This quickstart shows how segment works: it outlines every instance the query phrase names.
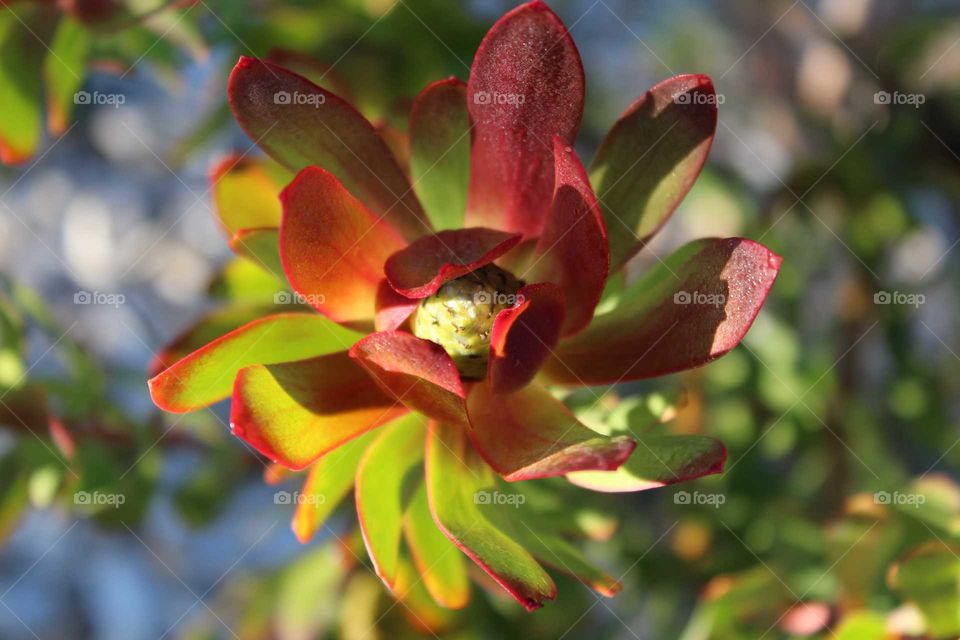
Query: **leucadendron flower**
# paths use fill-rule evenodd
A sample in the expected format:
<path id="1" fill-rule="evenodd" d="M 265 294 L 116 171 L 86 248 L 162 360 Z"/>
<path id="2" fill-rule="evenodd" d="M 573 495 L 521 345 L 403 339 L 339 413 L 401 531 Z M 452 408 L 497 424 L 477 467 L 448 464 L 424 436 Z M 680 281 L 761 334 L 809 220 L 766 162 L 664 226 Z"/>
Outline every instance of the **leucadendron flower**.
<path id="1" fill-rule="evenodd" d="M 705 75 L 683 75 L 665 80 L 640 97 L 616 122 L 587 170 L 573 148 L 584 105 L 584 75 L 578 51 L 560 19 L 540 1 L 518 6 L 495 24 L 478 49 L 467 84 L 453 77 L 429 85 L 413 103 L 409 127 L 409 176 L 373 126 L 342 98 L 282 66 L 250 58 L 241 58 L 229 81 L 230 102 L 237 120 L 257 146 L 296 175 L 276 200 L 261 197 L 263 213 L 233 221 L 231 246 L 284 276 L 296 298 L 317 310 L 263 315 L 169 365 L 149 383 L 155 403 L 170 412 L 194 411 L 232 395 L 231 426 L 235 435 L 284 468 L 309 471 L 292 524 L 300 539 L 309 539 L 340 500 L 354 488 L 359 524 L 374 570 L 395 591 L 410 559 L 436 602 L 454 608 L 465 605 L 470 590 L 462 551 L 529 610 L 554 597 L 557 588 L 540 561 L 571 573 L 608 596 L 620 589 L 616 580 L 587 563 L 561 533 L 548 530 L 510 489 L 513 482 L 558 476 L 599 491 L 635 491 L 719 472 L 726 456 L 723 445 L 706 437 L 655 435 L 638 447 L 635 434 L 602 434 L 584 425 L 548 388 L 610 384 L 665 375 L 706 364 L 736 346 L 750 327 L 778 273 L 780 258 L 761 245 L 743 238 L 707 239 L 687 244 L 632 284 L 622 286 L 622 268 L 668 219 L 696 178 L 708 154 L 717 121 L 715 89 Z M 617 303 L 595 313 L 609 280 Z M 262 196 L 252 190 L 243 207 Z"/>

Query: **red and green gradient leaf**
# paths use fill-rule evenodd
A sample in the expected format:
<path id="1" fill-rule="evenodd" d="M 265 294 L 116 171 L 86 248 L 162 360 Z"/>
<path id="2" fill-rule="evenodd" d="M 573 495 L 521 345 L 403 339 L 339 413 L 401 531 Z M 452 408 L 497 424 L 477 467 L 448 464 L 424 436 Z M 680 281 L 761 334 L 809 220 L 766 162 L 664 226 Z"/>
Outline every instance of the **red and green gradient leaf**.
<path id="1" fill-rule="evenodd" d="M 231 426 L 235 434 L 271 460 L 295 470 L 302 469 L 352 439 L 405 413 L 406 409 L 384 394 L 344 351 L 310 359 L 273 365 L 257 365 L 242 369 L 236 377 L 231 412 Z"/>
<path id="2" fill-rule="evenodd" d="M 404 482 L 407 472 L 422 461 L 426 431 L 426 417 L 416 413 L 411 413 L 380 429 L 374 442 L 368 447 L 361 460 L 356 475 L 356 506 L 362 536 L 376 573 L 391 590 L 396 584 L 403 528 L 404 496 Z"/>
<path id="3" fill-rule="evenodd" d="M 324 455 L 311 466 L 301 492 L 301 498 L 297 503 L 291 526 L 298 540 L 302 543 L 309 542 L 333 511 L 354 486 L 355 474 L 361 458 L 369 445 L 377 435 L 378 431 L 371 431 L 355 438 Z"/>
<path id="4" fill-rule="evenodd" d="M 558 400 L 542 387 L 533 384 L 511 394 L 497 393 L 487 384 L 477 384 L 468 396 L 468 409 L 471 423 L 470 437 L 477 450 L 491 467 L 509 482 L 561 475 L 584 470 L 614 470 L 626 461 L 637 444 L 628 436 L 607 437 L 586 427 Z"/>
<path id="5" fill-rule="evenodd" d="M 518 301 L 516 305 L 500 312 L 494 321 L 491 336 L 487 375 L 488 384 L 498 392 L 507 393 L 521 388 L 532 380 L 557 343 L 564 320 L 564 297 L 559 287 L 550 283 L 539 283 L 522 287 L 517 293 Z"/>
<path id="6" fill-rule="evenodd" d="M 280 254 L 287 278 L 294 290 L 306 297 L 307 301 L 320 312 L 338 322 L 370 321 L 374 317 L 377 292 L 386 259 L 405 245 L 403 239 L 385 223 L 372 214 L 362 203 L 350 194 L 332 174 L 317 167 L 310 167 L 303 170 L 282 193 L 283 217 L 280 230 Z"/>
<path id="7" fill-rule="evenodd" d="M 542 234 L 538 241 L 530 270 L 530 279 L 535 282 L 549 281 L 563 289 L 566 307 L 563 335 L 577 333 L 589 325 L 606 283 L 609 267 L 609 248 L 604 221 L 589 181 L 576 152 L 559 138 L 554 138 L 555 186 L 551 208 Z"/>
<path id="8" fill-rule="evenodd" d="M 279 180 L 281 172 L 278 168 L 271 170 L 266 160 L 256 160 L 240 156 L 229 156 L 214 166 L 210 174 L 211 193 L 217 218 L 229 237 L 243 229 L 279 227 L 281 219 L 281 207 L 279 196 L 282 184 Z"/>
<path id="9" fill-rule="evenodd" d="M 370 335 L 356 343 L 350 350 L 350 354 L 378 385 L 399 402 L 434 419 L 463 427 L 468 423 L 465 396 L 460 376 L 452 359 L 439 345 L 402 331 L 387 331 Z"/>
<path id="10" fill-rule="evenodd" d="M 659 435 L 642 437 L 630 458 L 616 471 L 582 471 L 569 474 L 566 478 L 573 484 L 596 491 L 605 492 L 635 492 L 687 481 L 722 472 L 727 454 L 723 443 L 709 437 L 696 435 Z"/>
<path id="11" fill-rule="evenodd" d="M 255 320 L 217 339 L 173 364 L 149 381 L 150 392 L 155 404 L 165 411 L 184 413 L 205 407 L 229 396 L 238 370 L 251 365 L 279 363 L 345 350 L 362 335 L 337 325 L 322 317 L 312 313 L 289 313 L 273 315 Z"/>
<path id="12" fill-rule="evenodd" d="M 470 118 L 467 108 L 466 85 L 455 77 L 431 83 L 414 101 L 410 116 L 411 172 L 414 187 L 435 230 L 457 229 L 463 226 L 470 173 Z"/>
<path id="13" fill-rule="evenodd" d="M 263 318 L 271 313 L 270 307 L 256 305 L 232 306 L 218 309 L 205 316 L 182 332 L 172 341 L 155 355 L 148 367 L 148 376 L 152 378 L 188 355 L 221 337 L 255 320 Z"/>
<path id="14" fill-rule="evenodd" d="M 425 482 L 421 483 L 411 499 L 404 517 L 404 526 L 405 538 L 416 566 L 429 593 L 442 606 L 452 609 L 459 609 L 465 607 L 470 598 L 470 587 L 464 558 L 461 552 L 438 528 L 431 515 Z"/>
<path id="15" fill-rule="evenodd" d="M 556 136 L 571 144 L 578 131 L 583 110 L 585 83 L 580 56 L 565 26 L 546 4 L 538 0 L 520 6 L 502 17 L 485 36 L 474 59 L 467 88 L 467 104 L 474 126 L 471 153 L 471 168 L 466 225 L 485 226 L 523 234 L 528 237 L 539 236 L 547 217 L 553 192 L 554 170 L 552 139 Z"/>
<path id="16" fill-rule="evenodd" d="M 444 231 L 420 238 L 388 258 L 385 265 L 385 273 L 392 287 L 402 295 L 412 298 L 425 298 L 436 292 L 443 283 L 471 272 L 493 262 L 518 244 L 520 235 L 484 228 L 469 228 Z"/>
<path id="17" fill-rule="evenodd" d="M 556 596 L 556 586 L 551 577 L 523 547 L 494 525 L 484 513 L 480 496 L 482 492 L 492 493 L 496 487 L 496 479 L 491 470 L 471 447 L 462 428 L 431 423 L 426 446 L 426 480 L 430 507 L 435 521 L 445 535 L 528 610 L 535 610 Z"/>
<path id="18" fill-rule="evenodd" d="M 561 342 L 542 370 L 549 382 L 573 385 L 596 385 L 661 376 L 703 365 L 723 355 L 738 344 L 751 326 L 777 276 L 781 258 L 762 245 L 742 238 L 700 240 L 685 245 L 652 271 L 628 287 L 621 295 L 619 305 L 612 311 L 597 317 L 586 331 Z"/>
<path id="19" fill-rule="evenodd" d="M 692 186 L 707 158 L 717 125 L 716 95 L 711 80 L 704 75 L 680 75 L 657 84 L 630 106 L 612 128 L 598 150 L 590 169 L 590 177 L 600 201 L 610 240 L 611 267 L 617 269 L 646 244 L 672 214 Z"/>
<path id="20" fill-rule="evenodd" d="M 430 230 L 429 223 L 408 181 L 387 146 L 370 123 L 344 100 L 283 67 L 243 56 L 234 69 L 229 81 L 230 102 L 236 119 L 254 142 L 280 163 L 297 172 L 313 164 L 329 171 L 358 199 L 410 240 Z"/>

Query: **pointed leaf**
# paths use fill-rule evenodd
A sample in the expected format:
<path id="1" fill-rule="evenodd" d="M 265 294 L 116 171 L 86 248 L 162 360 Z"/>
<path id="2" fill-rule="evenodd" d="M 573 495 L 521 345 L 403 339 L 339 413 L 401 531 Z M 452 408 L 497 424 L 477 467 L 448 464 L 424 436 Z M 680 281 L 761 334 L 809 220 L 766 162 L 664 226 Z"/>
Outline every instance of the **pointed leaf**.
<path id="1" fill-rule="evenodd" d="M 444 231 L 421 238 L 389 257 L 385 265 L 385 273 L 392 287 L 401 294 L 413 298 L 425 298 L 436 292 L 443 283 L 471 272 L 494 261 L 506 253 L 520 241 L 520 235 L 483 228 L 470 228 Z"/>
<path id="2" fill-rule="evenodd" d="M 421 483 L 410 502 L 404 517 L 404 525 L 405 537 L 415 564 L 426 588 L 434 599 L 442 606 L 453 609 L 463 608 L 469 600 L 470 588 L 464 559 L 460 551 L 438 528 L 431 515 L 425 483 Z"/>
<path id="3" fill-rule="evenodd" d="M 370 445 L 362 458 L 356 473 L 356 501 L 359 524 L 367 550 L 373 564 L 375 572 L 392 590 L 396 584 L 403 524 L 404 498 L 403 492 L 405 475 L 414 466 L 421 463 L 426 432 L 426 419 L 420 414 L 412 413 L 379 430 L 376 440 Z"/>
<path id="4" fill-rule="evenodd" d="M 375 382 L 389 394 L 415 411 L 419 411 L 435 419 L 442 419 L 449 423 L 464 426 L 468 423 L 463 389 L 459 374 L 453 361 L 439 345 L 416 337 L 407 332 L 390 331 L 372 334 L 356 343 L 350 351 L 350 355 L 359 362 Z"/>
<path id="5" fill-rule="evenodd" d="M 490 522 L 479 506 L 488 502 L 485 496 L 494 491 L 496 480 L 489 468 L 470 446 L 465 433 L 461 428 L 431 423 L 427 438 L 426 457 L 426 482 L 431 511 L 435 521 L 445 535 L 526 608 L 531 611 L 542 606 L 545 600 L 556 598 L 556 587 L 552 579 L 525 549 Z"/>
<path id="6" fill-rule="evenodd" d="M 558 138 L 554 138 L 555 188 L 550 212 L 535 251 L 534 261 L 530 269 L 530 279 L 536 282 L 545 281 L 554 283 L 563 290 L 566 303 L 565 320 L 562 333 L 568 335 L 579 332 L 589 324 L 603 292 L 609 268 L 609 249 L 605 225 L 596 199 L 584 170 L 574 150 Z"/>
<path id="7" fill-rule="evenodd" d="M 339 326 L 313 313 L 288 313 L 269 316 L 255 320 L 217 339 L 173 364 L 149 381 L 151 396 L 156 405 L 166 411 L 181 413 L 202 408 L 229 396 L 237 373 L 241 369 L 250 365 L 276 363 L 325 354 L 345 349 L 359 338 L 360 334 Z"/>
<path id="8" fill-rule="evenodd" d="M 279 197 L 282 184 L 277 178 L 276 171 L 271 172 L 265 160 L 257 160 L 247 157 L 237 155 L 226 158 L 214 166 L 210 174 L 210 189 L 217 217 L 229 237 L 242 229 L 279 227 L 281 218 L 281 207 Z"/>
<path id="9" fill-rule="evenodd" d="M 219 309 L 205 316 L 180 334 L 164 348 L 155 354 L 148 367 L 148 376 L 152 378 L 191 353 L 220 337 L 254 320 L 270 314 L 269 308 L 254 306 L 240 306 Z"/>
<path id="10" fill-rule="evenodd" d="M 488 384 L 478 384 L 471 391 L 468 398 L 468 409 L 470 417 L 470 436 L 477 450 L 492 468 L 509 481 L 513 481 L 554 476 L 582 470 L 614 470 L 629 457 L 635 446 L 633 439 L 624 436 L 606 437 L 586 427 L 558 400 L 542 387 L 534 384 L 511 394 L 496 393 Z"/>
<path id="11" fill-rule="evenodd" d="M 722 472 L 727 454 L 726 450 L 722 443 L 712 438 L 695 435 L 658 435 L 641 437 L 631 457 L 616 471 L 583 471 L 567 474 L 568 480 L 574 484 L 591 490 L 605 492 L 635 492 L 660 487 Z"/>
<path id="12" fill-rule="evenodd" d="M 383 264 L 389 256 L 404 246 L 403 240 L 386 224 L 377 218 L 343 187 L 332 174 L 314 166 L 302 171 L 282 193 L 283 217 L 280 232 L 280 253 L 286 275 L 292 287 L 320 312 L 339 322 L 347 322 L 373 319 L 375 311 L 376 292 L 383 275 Z"/>
<path id="13" fill-rule="evenodd" d="M 406 410 L 381 392 L 344 351 L 311 359 L 272 365 L 256 365 L 241 370 L 236 377 L 231 414 L 231 426 L 234 433 L 270 459 L 295 470 L 304 468 L 322 456 L 358 436 L 399 416 Z"/>
<path id="14" fill-rule="evenodd" d="M 470 118 L 467 110 L 466 85 L 455 77 L 430 84 L 414 101 L 410 116 L 411 173 L 415 189 L 435 230 L 456 229 L 463 226 L 470 169 Z"/>
<path id="15" fill-rule="evenodd" d="M 369 122 L 351 106 L 340 98 L 285 68 L 242 56 L 229 79 L 230 102 L 235 116 L 250 138 L 276 160 L 296 172 L 314 164 L 334 174 L 347 190 L 410 240 L 430 230 L 429 224 L 407 180 L 386 145 Z"/>
<path id="16" fill-rule="evenodd" d="M 539 283 L 522 287 L 518 292 L 516 305 L 500 312 L 494 321 L 491 337 L 487 374 L 487 381 L 496 391 L 507 393 L 521 388 L 532 380 L 557 343 L 564 320 L 564 296 L 558 287 L 550 283 Z"/>
<path id="17" fill-rule="evenodd" d="M 760 244 L 741 238 L 700 240 L 686 245 L 669 257 L 667 261 L 628 287 L 615 310 L 597 317 L 586 331 L 561 342 L 542 370 L 548 379 L 559 384 L 595 385 L 660 376 L 703 365 L 723 355 L 738 344 L 752 324 L 776 278 L 781 258 Z"/>
<path id="18" fill-rule="evenodd" d="M 354 486 L 356 470 L 360 460 L 367 448 L 377 435 L 376 430 L 358 436 L 324 455 L 311 466 L 297 504 L 291 526 L 298 540 L 302 543 L 310 541 L 336 507 Z"/>
<path id="19" fill-rule="evenodd" d="M 702 75 L 680 75 L 657 84 L 630 106 L 613 127 L 599 148 L 590 169 L 590 177 L 600 201 L 610 239 L 611 266 L 615 270 L 642 248 L 667 220 L 693 185 L 707 157 L 717 125 L 717 99 L 711 79 Z"/>
<path id="20" fill-rule="evenodd" d="M 533 237 L 539 235 L 547 216 L 553 191 L 554 171 L 552 140 L 555 135 L 572 144 L 579 127 L 584 103 L 584 78 L 581 60 L 572 39 L 560 19 L 540 0 L 522 5 L 503 16 L 485 36 L 474 59 L 467 88 L 468 107 L 474 126 L 471 153 L 471 171 L 466 222 L 468 226 L 487 226 Z"/>

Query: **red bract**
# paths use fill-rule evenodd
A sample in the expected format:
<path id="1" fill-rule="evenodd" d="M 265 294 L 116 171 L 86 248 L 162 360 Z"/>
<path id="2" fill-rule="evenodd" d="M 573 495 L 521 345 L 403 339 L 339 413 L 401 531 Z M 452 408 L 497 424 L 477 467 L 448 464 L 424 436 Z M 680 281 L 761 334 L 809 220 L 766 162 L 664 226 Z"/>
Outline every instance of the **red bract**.
<path id="1" fill-rule="evenodd" d="M 237 251 L 268 268 L 278 260 L 299 301 L 317 310 L 260 317 L 170 365 L 199 334 L 187 334 L 158 360 L 168 367 L 149 382 L 155 403 L 178 413 L 200 408 L 233 393 L 233 432 L 275 462 L 297 470 L 313 465 L 304 493 L 326 497 L 321 504 L 298 505 L 293 528 L 307 540 L 357 477 L 357 504 L 362 532 L 377 573 L 391 589 L 397 586 L 402 538 L 436 601 L 453 608 L 466 603 L 466 578 L 459 554 L 432 568 L 451 540 L 529 609 L 554 596 L 556 587 L 537 561 L 556 563 L 608 596 L 619 588 L 615 580 L 591 566 L 560 536 L 521 531 L 480 498 L 510 481 L 568 475 L 575 484 L 608 492 L 645 489 L 721 471 L 726 454 L 722 445 L 705 437 L 652 435 L 639 450 L 632 435 L 605 436 L 583 425 L 545 385 L 598 385 L 663 375 L 706 364 L 737 345 L 751 325 L 778 273 L 780 258 L 754 241 L 737 238 L 703 240 L 687 245 L 619 294 L 619 305 L 594 318 L 609 275 L 618 272 L 669 217 L 699 174 L 713 138 L 717 118 L 713 85 L 705 76 L 681 76 L 661 82 L 630 107 L 609 133 L 588 171 L 572 147 L 582 114 L 585 86 L 579 54 L 561 21 L 541 2 L 530 2 L 503 16 L 482 42 L 466 85 L 454 78 L 432 84 L 415 101 L 410 120 L 410 181 L 372 124 L 342 99 L 279 65 L 243 57 L 230 78 L 230 101 L 240 124 L 267 154 L 297 175 L 282 192 L 279 227 L 272 202 L 261 213 L 244 210 L 262 199 L 264 172 L 232 160 L 214 175 L 252 190 L 220 215 Z M 420 499 L 405 500 L 401 485 L 412 472 Z"/>

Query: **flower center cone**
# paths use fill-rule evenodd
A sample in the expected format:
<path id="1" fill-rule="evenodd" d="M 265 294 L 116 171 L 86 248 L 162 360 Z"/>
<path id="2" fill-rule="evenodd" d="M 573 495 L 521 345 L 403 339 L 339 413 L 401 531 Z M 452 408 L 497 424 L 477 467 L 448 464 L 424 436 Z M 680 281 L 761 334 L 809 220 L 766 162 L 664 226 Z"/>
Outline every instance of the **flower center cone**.
<path id="1" fill-rule="evenodd" d="M 436 293 L 422 300 L 415 313 L 413 320 L 413 332 L 416 336 L 440 344 L 453 360 L 463 378 L 472 379 L 482 378 L 486 374 L 491 333 L 495 319 L 499 312 L 514 305 L 516 301 L 516 294 L 522 284 L 513 274 L 495 265 L 490 264 L 458 278 L 444 283 Z"/>

